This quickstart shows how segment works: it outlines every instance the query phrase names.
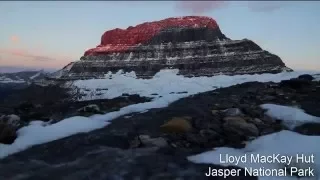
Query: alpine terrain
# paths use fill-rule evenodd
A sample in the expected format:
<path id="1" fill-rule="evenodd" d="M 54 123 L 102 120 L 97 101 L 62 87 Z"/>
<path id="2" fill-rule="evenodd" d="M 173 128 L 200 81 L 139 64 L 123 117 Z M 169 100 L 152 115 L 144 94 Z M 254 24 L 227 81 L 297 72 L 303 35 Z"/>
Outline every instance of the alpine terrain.
<path id="1" fill-rule="evenodd" d="M 233 180 L 268 179 L 320 179 L 320 145 L 320 72 L 305 72 L 292 70 L 284 64 L 280 57 L 263 49 L 251 39 L 232 40 L 223 34 L 217 22 L 210 17 L 198 16 L 187 16 L 144 23 L 124 29 L 108 30 L 103 34 L 99 45 L 86 51 L 79 60 L 66 64 L 64 68 L 54 73 L 32 72 L 0 74 L 0 82 L 14 84 L 25 83 L 24 87 L 5 89 L 0 97 L 0 179 L 9 180 L 86 180 L 90 179 L 99 180 L 156 180 L 164 179 L 173 180 L 228 179 Z M 268 162 L 262 160 L 274 156 L 285 158 Z M 310 161 L 298 161 L 298 154 L 310 159 Z M 255 161 L 250 161 L 250 157 L 254 157 Z"/>

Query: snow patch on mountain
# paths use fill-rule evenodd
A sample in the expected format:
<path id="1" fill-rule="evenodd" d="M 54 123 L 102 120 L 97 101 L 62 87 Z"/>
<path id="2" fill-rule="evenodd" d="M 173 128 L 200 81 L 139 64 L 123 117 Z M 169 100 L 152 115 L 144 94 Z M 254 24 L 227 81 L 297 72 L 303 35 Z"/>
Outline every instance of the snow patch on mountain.
<path id="1" fill-rule="evenodd" d="M 77 80 L 73 82 L 74 86 L 80 89 L 80 93 L 83 94 L 82 98 L 78 100 L 107 99 L 115 98 L 125 93 L 128 94 L 138 94 L 147 97 L 163 97 L 173 93 L 188 92 L 184 94 L 186 96 L 215 89 L 221 87 L 225 87 L 250 81 L 268 82 L 270 81 L 279 82 L 282 80 L 293 78 L 305 73 L 303 71 L 291 72 L 286 72 L 275 74 L 268 74 L 240 75 L 230 76 L 224 75 L 220 75 L 209 77 L 197 77 L 187 78 L 181 75 L 176 74 L 180 71 L 176 69 L 165 69 L 167 70 L 162 70 L 151 79 L 137 79 L 134 72 L 126 73 L 119 71 L 114 74 L 110 72 L 105 75 L 106 79 Z"/>
<path id="2" fill-rule="evenodd" d="M 31 80 L 35 79 L 35 78 L 40 76 L 43 72 L 44 71 L 40 71 L 34 75 L 30 77 Z"/>

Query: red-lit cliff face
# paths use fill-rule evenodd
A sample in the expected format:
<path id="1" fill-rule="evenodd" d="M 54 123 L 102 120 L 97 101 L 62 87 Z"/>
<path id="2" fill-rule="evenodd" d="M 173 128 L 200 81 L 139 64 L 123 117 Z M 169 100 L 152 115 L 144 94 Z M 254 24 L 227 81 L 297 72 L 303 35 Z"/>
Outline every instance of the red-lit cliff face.
<path id="1" fill-rule="evenodd" d="M 169 28 L 203 28 L 216 29 L 220 31 L 217 22 L 213 19 L 209 17 L 199 16 L 184 16 L 186 17 L 174 18 L 170 18 L 158 21 L 148 22 L 132 27 L 131 26 L 124 30 L 119 28 L 107 31 L 102 35 L 101 40 L 101 44 L 94 48 L 87 50 L 84 55 L 108 54 L 114 52 L 122 52 L 135 45 L 142 44 L 146 43 L 162 31 Z"/>

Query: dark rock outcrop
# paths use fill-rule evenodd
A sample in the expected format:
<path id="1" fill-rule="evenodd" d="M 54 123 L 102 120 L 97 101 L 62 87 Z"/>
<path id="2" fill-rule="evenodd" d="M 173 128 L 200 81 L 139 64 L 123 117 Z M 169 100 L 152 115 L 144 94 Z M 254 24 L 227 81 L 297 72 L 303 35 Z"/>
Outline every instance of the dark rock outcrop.
<path id="1" fill-rule="evenodd" d="M 155 22 L 145 23 L 125 29 L 116 29 L 105 32 L 101 39 L 101 44 L 94 48 L 87 50 L 80 60 L 72 63 L 60 71 L 59 78 L 75 79 L 82 78 L 99 78 L 109 71 L 115 72 L 121 69 L 126 72 L 135 71 L 136 75 L 141 78 L 149 78 L 162 69 L 169 68 L 179 69 L 179 74 L 189 77 L 196 76 L 211 76 L 222 73 L 226 75 L 260 73 L 277 73 L 286 70 L 291 71 L 285 65 L 279 57 L 264 50 L 252 41 L 247 39 L 239 40 L 231 40 L 222 33 L 216 21 L 209 17 L 193 16 L 188 16 L 180 18 L 170 18 Z"/>
<path id="2" fill-rule="evenodd" d="M 21 127 L 20 124 L 20 117 L 16 115 L 12 114 L 10 115 L 0 115 L 0 144 L 9 144 L 13 143 L 17 136 L 16 131 L 18 129 Z"/>
<path id="3" fill-rule="evenodd" d="M 302 74 L 304 75 L 300 75 L 298 78 L 298 79 L 302 79 L 311 81 L 315 79 L 312 75 L 308 74 Z"/>

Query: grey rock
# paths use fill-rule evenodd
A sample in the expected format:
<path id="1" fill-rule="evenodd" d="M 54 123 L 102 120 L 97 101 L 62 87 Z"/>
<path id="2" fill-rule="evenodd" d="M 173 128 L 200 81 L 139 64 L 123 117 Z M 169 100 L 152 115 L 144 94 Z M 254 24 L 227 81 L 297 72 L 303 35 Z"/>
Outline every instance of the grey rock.
<path id="1" fill-rule="evenodd" d="M 225 116 L 238 116 L 243 115 L 242 111 L 238 108 L 230 108 L 223 111 L 223 112 Z"/>
<path id="2" fill-rule="evenodd" d="M 17 127 L 21 124 L 20 120 L 21 120 L 19 116 L 14 114 L 10 114 L 12 115 L 4 115 L 0 116 L 0 122 L 1 122 L 12 125 L 12 126 Z"/>
<path id="3" fill-rule="evenodd" d="M 20 120 L 19 116 L 15 115 L 2 115 L 0 118 L 0 144 L 12 144 L 17 137 L 16 131 L 20 126 Z"/>
<path id="4" fill-rule="evenodd" d="M 140 135 L 139 138 L 142 144 L 147 147 L 164 147 L 168 146 L 168 144 L 166 140 L 164 138 L 160 137 L 156 138 L 152 138 L 148 135 Z"/>
<path id="5" fill-rule="evenodd" d="M 215 138 L 219 136 L 219 133 L 216 132 L 210 129 L 202 129 L 204 130 L 200 130 L 200 132 L 199 132 L 201 136 L 206 138 L 211 139 Z"/>
<path id="6" fill-rule="evenodd" d="M 101 113 L 100 107 L 98 105 L 94 104 L 89 104 L 91 105 L 88 105 L 84 107 L 77 110 L 77 113 L 82 115 L 85 114 L 90 115 L 94 114 Z"/>
<path id="7" fill-rule="evenodd" d="M 257 118 L 250 118 L 249 122 L 250 122 L 256 125 L 262 125 L 263 123 L 263 121 L 261 119 Z"/>
<path id="8" fill-rule="evenodd" d="M 253 136 L 258 136 L 259 134 L 259 130 L 254 124 L 246 122 L 242 117 L 227 117 L 225 118 L 224 119 L 225 123 L 223 124 L 223 128 L 227 131 L 231 131 L 240 135 Z"/>
<path id="9" fill-rule="evenodd" d="M 264 114 L 262 118 L 259 119 L 263 121 L 263 123 L 269 124 L 277 122 L 276 121 L 276 120 L 269 116 L 265 114 Z"/>

